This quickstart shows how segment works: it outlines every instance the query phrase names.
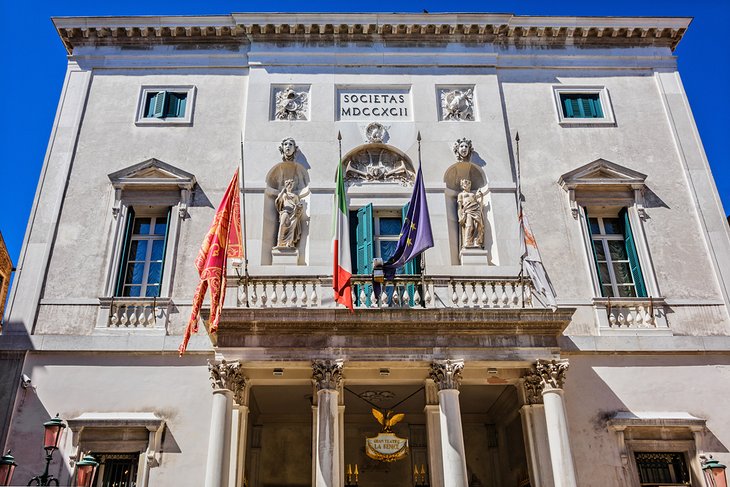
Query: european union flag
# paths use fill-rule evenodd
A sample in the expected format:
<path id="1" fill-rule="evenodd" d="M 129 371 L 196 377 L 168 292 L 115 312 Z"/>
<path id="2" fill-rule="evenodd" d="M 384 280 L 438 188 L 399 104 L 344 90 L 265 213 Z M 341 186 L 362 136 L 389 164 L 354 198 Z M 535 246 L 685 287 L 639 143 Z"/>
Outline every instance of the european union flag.
<path id="1" fill-rule="evenodd" d="M 406 215 L 402 226 L 399 240 L 393 255 L 383 266 L 384 275 L 386 279 L 393 279 L 398 269 L 427 249 L 434 246 L 425 188 L 423 181 L 422 171 L 419 165 L 415 184 Z"/>

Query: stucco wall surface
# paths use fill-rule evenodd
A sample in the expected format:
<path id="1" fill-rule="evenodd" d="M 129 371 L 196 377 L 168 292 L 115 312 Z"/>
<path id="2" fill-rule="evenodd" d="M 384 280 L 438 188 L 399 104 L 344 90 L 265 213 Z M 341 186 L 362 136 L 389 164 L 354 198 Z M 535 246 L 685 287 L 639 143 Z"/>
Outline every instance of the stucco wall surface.
<path id="1" fill-rule="evenodd" d="M 12 412 L 13 418 L 8 437 L 7 448 L 11 448 L 19 465 L 14 476 L 19 482 L 43 471 L 43 423 L 58 413 L 62 419 L 73 419 L 84 413 L 125 413 L 140 412 L 153 413 L 165 420 L 165 427 L 160 465 L 151 469 L 149 485 L 202 485 L 209 433 L 212 398 L 205 358 L 199 355 L 188 355 L 180 359 L 176 355 L 110 354 L 39 354 L 30 352 L 25 362 L 23 372 L 31 378 L 32 386 L 26 389 L 20 389 Z M 71 430 L 66 428 L 60 451 L 55 453 L 50 472 L 61 480 L 61 485 L 67 485 L 72 470 L 67 458 L 73 453 Z"/>
<path id="2" fill-rule="evenodd" d="M 707 431 L 704 437 L 705 451 L 724 463 L 730 460 L 730 419 L 725 400 L 730 382 L 730 357 L 723 355 L 687 356 L 571 355 L 565 388 L 565 396 L 572 450 L 578 475 L 578 485 L 589 487 L 621 486 L 624 474 L 616 433 L 608 429 L 606 421 L 615 412 L 647 413 L 647 416 L 661 417 L 673 413 L 686 413 L 707 420 Z"/>

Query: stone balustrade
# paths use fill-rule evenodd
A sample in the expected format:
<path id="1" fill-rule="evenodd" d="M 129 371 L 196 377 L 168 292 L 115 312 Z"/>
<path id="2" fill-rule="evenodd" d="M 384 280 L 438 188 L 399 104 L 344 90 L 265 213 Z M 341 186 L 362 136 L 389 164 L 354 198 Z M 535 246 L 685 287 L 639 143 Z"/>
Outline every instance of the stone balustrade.
<path id="1" fill-rule="evenodd" d="M 154 328 L 163 327 L 164 329 L 167 314 L 166 312 L 168 299 L 161 301 L 156 298 L 114 298 L 110 303 L 107 327 L 122 329 L 126 328 L 131 329 Z"/>
<path id="2" fill-rule="evenodd" d="M 352 278 L 353 302 L 356 308 L 422 308 L 514 308 L 533 307 L 533 290 L 530 282 L 512 278 L 459 278 L 431 276 L 423 278 L 398 276 L 395 280 L 380 284 L 374 284 L 371 276 L 357 275 Z M 246 279 L 229 278 L 229 282 L 237 287 L 237 306 L 253 308 L 321 308 L 336 307 L 332 298 L 331 277 L 327 276 L 257 276 Z"/>
<path id="3" fill-rule="evenodd" d="M 664 306 L 664 301 L 651 298 L 607 298 L 596 301 L 601 327 L 614 330 L 663 329 L 667 328 Z"/>

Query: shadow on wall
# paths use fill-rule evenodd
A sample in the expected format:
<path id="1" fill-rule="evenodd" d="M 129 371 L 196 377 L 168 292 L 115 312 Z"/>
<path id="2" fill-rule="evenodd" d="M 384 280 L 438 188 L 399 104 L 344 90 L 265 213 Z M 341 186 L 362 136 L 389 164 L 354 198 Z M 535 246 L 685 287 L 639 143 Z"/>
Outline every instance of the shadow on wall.
<path id="1" fill-rule="evenodd" d="M 700 446 L 706 454 L 728 453 L 728 449 L 712 430 L 713 426 L 724 429 L 724 413 L 719 412 L 723 407 L 715 389 L 702 386 L 719 380 L 708 376 L 709 368 L 717 371 L 717 367 L 707 365 L 707 357 L 698 362 L 696 357 L 624 357 L 616 356 L 583 359 L 572 355 L 565 385 L 566 406 L 572 441 L 572 449 L 578 473 L 580 485 L 597 486 L 588 480 L 600 478 L 600 485 L 633 485 L 632 462 L 622 465 L 618 434 L 609 428 L 609 421 L 617 413 L 633 413 L 636 417 L 658 417 L 674 413 L 686 413 L 708 421 Z M 692 436 L 687 426 L 653 427 L 662 436 L 658 441 L 668 440 L 678 434 L 691 440 Z M 635 429 L 641 437 L 651 428 Z M 691 375 L 704 378 L 692 383 Z M 699 458 L 688 458 L 698 466 Z M 580 466 L 593 465 L 590 472 Z"/>
<path id="2" fill-rule="evenodd" d="M 43 424 L 55 416 L 57 412 L 50 412 L 46 409 L 38 396 L 34 385 L 30 384 L 26 387 L 21 387 L 17 394 L 13 417 L 16 418 L 12 425 L 5 449 L 11 449 L 18 465 L 13 476 L 13 482 L 18 485 L 25 485 L 31 478 L 44 472 L 45 464 L 45 451 L 43 450 L 44 432 Z M 73 471 L 68 461 L 68 455 L 71 445 L 71 434 L 68 428 L 64 429 L 58 451 L 54 452 L 49 468 L 49 473 L 59 480 L 60 485 L 69 485 Z"/>

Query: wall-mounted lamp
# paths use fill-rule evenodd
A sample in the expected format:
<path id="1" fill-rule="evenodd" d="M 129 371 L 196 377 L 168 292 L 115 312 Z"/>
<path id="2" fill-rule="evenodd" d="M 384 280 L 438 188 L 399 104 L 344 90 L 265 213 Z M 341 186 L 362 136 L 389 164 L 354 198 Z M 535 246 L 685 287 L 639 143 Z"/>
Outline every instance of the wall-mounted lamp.
<path id="1" fill-rule="evenodd" d="M 10 450 L 8 450 L 6 454 L 0 458 L 0 485 L 5 486 L 11 485 L 11 483 L 16 464 Z"/>
<path id="2" fill-rule="evenodd" d="M 707 457 L 701 456 L 702 462 L 702 469 L 704 474 L 707 487 L 728 487 L 726 475 L 726 466 L 714 459 L 710 455 Z"/>
<path id="3" fill-rule="evenodd" d="M 52 459 L 53 452 L 58 448 L 63 431 L 66 427 L 65 423 L 61 420 L 58 414 L 53 418 L 43 424 L 44 428 L 44 443 L 43 447 L 46 452 L 46 466 L 43 474 L 34 477 L 30 480 L 29 485 L 34 482 L 40 486 L 59 485 L 58 479 L 49 474 L 49 466 Z"/>

